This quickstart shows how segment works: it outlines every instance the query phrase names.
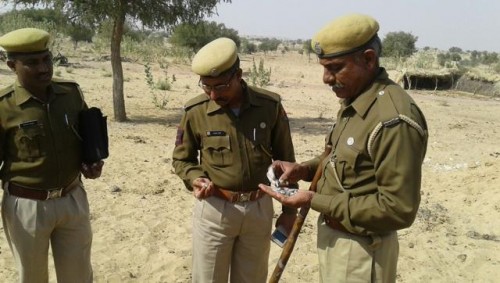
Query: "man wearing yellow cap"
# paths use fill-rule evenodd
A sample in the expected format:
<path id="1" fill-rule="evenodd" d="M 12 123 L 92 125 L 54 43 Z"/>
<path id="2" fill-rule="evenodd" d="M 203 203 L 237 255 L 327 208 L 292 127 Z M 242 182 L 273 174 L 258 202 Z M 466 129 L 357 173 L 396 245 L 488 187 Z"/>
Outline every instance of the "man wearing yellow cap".
<path id="1" fill-rule="evenodd" d="M 88 200 L 80 178 L 81 172 L 87 178 L 96 178 L 100 176 L 103 162 L 98 162 L 89 166 L 82 164 L 82 145 L 77 133 L 79 112 L 87 108 L 78 85 L 73 82 L 53 79 L 52 56 L 48 49 L 49 34 L 43 30 L 32 28 L 25 28 L 10 32 L 0 37 L 0 45 L 7 53 L 7 66 L 17 74 L 17 81 L 12 85 L 0 91 L 0 162 L 1 166 L 0 175 L 4 192 L 2 202 L 2 218 L 6 237 L 13 253 L 19 274 L 19 282 L 48 282 L 48 255 L 49 241 L 52 249 L 58 282 L 92 282 L 92 270 L 90 259 L 92 236 L 90 225 Z"/>
<path id="2" fill-rule="evenodd" d="M 267 277 L 268 260 L 273 212 L 272 199 L 257 188 L 259 183 L 267 182 L 266 172 L 273 160 L 295 161 L 288 120 L 279 95 L 265 90 L 249 86 L 243 81 L 236 45 L 230 38 L 219 38 L 202 47 L 193 58 L 192 67 L 193 72 L 200 76 L 199 83 L 204 92 L 187 102 L 177 133 L 176 145 L 173 154 L 173 166 L 176 172 L 196 198 L 194 210 L 193 229 L 193 267 L 192 274 L 193 282 L 227 282 L 230 272 L 230 282 L 247 283 L 265 282 Z M 296 216 L 296 208 L 284 208 L 276 223 L 290 229 Z"/>
<path id="3" fill-rule="evenodd" d="M 284 204 L 297 207 L 308 205 L 321 214 L 318 220 L 318 251 L 320 266 L 320 282 L 395 282 L 399 247 L 396 231 L 410 226 L 414 220 L 420 203 L 421 169 L 427 146 L 428 131 L 425 119 L 420 109 L 409 95 L 389 78 L 385 69 L 379 66 L 381 42 L 377 34 L 380 25 L 369 15 L 351 14 L 339 18 L 322 28 L 313 38 L 311 43 L 323 68 L 323 80 L 341 100 L 341 108 L 338 113 L 336 123 L 331 132 L 327 135 L 326 142 L 333 147 L 328 157 L 321 162 L 316 158 L 300 164 L 278 161 L 273 164 L 284 172 L 281 178 L 293 182 L 300 179 L 311 180 L 316 170 L 321 170 L 321 177 L 317 184 L 317 192 L 302 191 L 288 198 L 277 194 L 265 185 L 259 185 L 262 189 Z"/>

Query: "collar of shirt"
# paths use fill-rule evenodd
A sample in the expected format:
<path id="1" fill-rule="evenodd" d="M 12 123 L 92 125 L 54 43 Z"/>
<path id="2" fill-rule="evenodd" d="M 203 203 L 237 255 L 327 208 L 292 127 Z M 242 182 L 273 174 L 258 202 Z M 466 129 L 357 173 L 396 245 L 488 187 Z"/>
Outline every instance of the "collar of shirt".
<path id="1" fill-rule="evenodd" d="M 30 98 L 34 98 L 32 94 L 22 86 L 18 80 L 16 80 L 14 87 L 14 92 L 16 103 L 18 106 L 24 103 L 30 99 Z M 67 92 L 63 87 L 52 82 L 50 86 L 49 87 L 49 101 L 50 101 L 55 98 L 51 95 L 53 94 L 66 94 Z"/>
<path id="2" fill-rule="evenodd" d="M 356 112 L 360 116 L 364 118 L 371 106 L 377 98 L 379 91 L 385 86 L 382 82 L 386 81 L 388 79 L 388 75 L 384 68 L 382 68 L 380 73 L 370 87 L 364 92 L 355 99 L 350 105 L 346 105 L 344 100 L 343 108 L 352 107 Z"/>

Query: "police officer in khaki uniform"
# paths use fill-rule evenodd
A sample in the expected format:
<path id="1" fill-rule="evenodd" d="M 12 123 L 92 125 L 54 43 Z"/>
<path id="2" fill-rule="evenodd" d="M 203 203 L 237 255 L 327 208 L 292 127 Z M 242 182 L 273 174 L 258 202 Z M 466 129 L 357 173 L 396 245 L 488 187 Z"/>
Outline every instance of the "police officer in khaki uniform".
<path id="1" fill-rule="evenodd" d="M 272 199 L 258 189 L 258 183 L 267 183 L 266 172 L 273 160 L 284 160 L 294 162 L 294 150 L 290 134 L 289 123 L 279 95 L 265 90 L 248 86 L 242 78 L 236 44 L 229 38 L 219 38 L 203 46 L 192 60 L 192 71 L 200 76 L 199 85 L 205 92 L 187 102 L 177 135 L 176 144 L 173 154 L 173 166 L 176 172 L 196 198 L 193 219 L 193 267 L 192 274 L 193 282 L 227 282 L 230 272 L 230 282 L 247 283 L 266 282 L 273 213 Z M 296 215 L 296 209 L 283 207 L 283 212 L 277 221 L 277 225 L 283 225 L 290 230 Z"/>
<path id="2" fill-rule="evenodd" d="M 10 32 L 0 37 L 0 45 L 7 51 L 7 65 L 17 74 L 17 81 L 12 85 L 0 91 L 0 160 L 1 166 L 0 175 L 4 192 L 2 202 L 2 219 L 6 237 L 12 251 L 19 273 L 19 282 L 48 282 L 48 250 L 50 241 L 54 260 L 58 282 L 92 282 L 92 271 L 90 259 L 92 236 L 89 217 L 89 207 L 87 197 L 80 179 L 81 172 L 86 178 L 96 178 L 100 176 L 103 162 L 82 166 L 81 159 L 82 146 L 76 131 L 78 127 L 78 113 L 87 107 L 77 83 L 53 79 L 52 56 L 47 47 L 50 37 L 48 33 L 42 30 L 33 28 L 25 28 Z"/>
<path id="3" fill-rule="evenodd" d="M 377 34 L 380 25 L 369 15 L 351 14 L 339 18 L 322 28 L 314 37 L 311 44 L 318 56 L 320 64 L 324 67 L 323 80 L 341 100 L 341 108 L 338 113 L 336 123 L 326 140 L 332 147 L 331 153 L 320 165 L 319 158 L 299 164 L 278 161 L 273 164 L 277 172 L 284 172 L 281 176 L 282 182 L 295 182 L 299 179 L 311 180 L 317 168 L 322 173 L 317 185 L 317 192 L 302 191 L 291 197 L 279 195 L 263 184 L 259 187 L 284 204 L 297 207 L 307 205 L 319 212 L 317 245 L 320 265 L 320 282 L 395 282 L 399 246 L 396 231 L 410 226 L 414 221 L 420 201 L 421 167 L 426 152 L 428 133 L 425 118 L 413 99 L 401 88 L 388 78 L 387 72 L 379 66 L 381 42 Z"/>

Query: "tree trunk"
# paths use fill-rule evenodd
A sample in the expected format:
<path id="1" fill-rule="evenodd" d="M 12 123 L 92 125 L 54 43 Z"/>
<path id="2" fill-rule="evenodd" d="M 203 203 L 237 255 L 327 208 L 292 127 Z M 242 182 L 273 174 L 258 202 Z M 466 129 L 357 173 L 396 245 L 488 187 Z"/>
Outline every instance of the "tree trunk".
<path id="1" fill-rule="evenodd" d="M 119 122 L 122 122 L 127 120 L 125 108 L 123 81 L 123 70 L 121 60 L 121 43 L 123 32 L 125 20 L 125 13 L 121 13 L 115 18 L 114 23 L 112 36 L 111 43 L 111 59 L 113 78 L 113 97 L 114 119 Z"/>

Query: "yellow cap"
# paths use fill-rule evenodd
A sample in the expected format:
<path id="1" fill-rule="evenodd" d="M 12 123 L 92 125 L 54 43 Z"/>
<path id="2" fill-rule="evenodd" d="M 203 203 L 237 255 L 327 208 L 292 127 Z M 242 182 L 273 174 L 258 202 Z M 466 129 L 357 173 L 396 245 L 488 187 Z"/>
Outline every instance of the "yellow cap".
<path id="1" fill-rule="evenodd" d="M 328 24 L 315 34 L 311 41 L 311 46 L 319 58 L 331 58 L 340 56 L 354 52 L 358 50 L 375 37 L 379 29 L 379 24 L 375 19 L 369 16 L 360 14 L 350 14 L 338 18 Z"/>
<path id="2" fill-rule="evenodd" d="M 50 37 L 49 33 L 43 30 L 34 28 L 24 28 L 22 29 L 14 30 L 0 37 L 0 46 L 4 48 L 8 53 L 34 53 L 48 50 L 48 44 Z"/>
<path id="3" fill-rule="evenodd" d="M 228 38 L 222 37 L 209 42 L 197 52 L 192 61 L 192 71 L 201 76 L 207 76 L 216 77 L 233 66 L 237 59 L 237 47 L 234 41 Z"/>

